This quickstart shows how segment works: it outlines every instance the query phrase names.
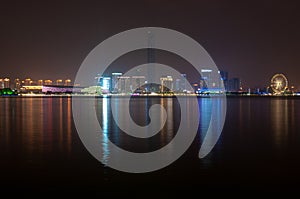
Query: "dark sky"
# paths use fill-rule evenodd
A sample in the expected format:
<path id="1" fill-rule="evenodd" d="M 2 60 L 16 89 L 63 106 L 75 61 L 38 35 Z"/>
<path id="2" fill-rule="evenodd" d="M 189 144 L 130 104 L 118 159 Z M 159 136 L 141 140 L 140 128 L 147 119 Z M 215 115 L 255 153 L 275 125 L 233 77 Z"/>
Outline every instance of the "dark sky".
<path id="1" fill-rule="evenodd" d="M 102 41 L 115 34 L 128 29 L 149 26 L 154 26 L 174 29 L 190 36 L 199 42 L 209 53 L 220 69 L 228 71 L 230 77 L 240 77 L 244 87 L 264 86 L 269 83 L 271 76 L 275 73 L 285 73 L 292 85 L 300 86 L 300 15 L 298 1 L 276 1 L 266 0 L 252 1 L 198 0 L 164 0 L 114 1 L 97 1 L 65 2 L 53 1 L 11 1 L 1 2 L 0 13 L 0 45 L 0 77 L 22 78 L 29 77 L 36 79 L 74 78 L 78 68 L 87 54 Z"/>

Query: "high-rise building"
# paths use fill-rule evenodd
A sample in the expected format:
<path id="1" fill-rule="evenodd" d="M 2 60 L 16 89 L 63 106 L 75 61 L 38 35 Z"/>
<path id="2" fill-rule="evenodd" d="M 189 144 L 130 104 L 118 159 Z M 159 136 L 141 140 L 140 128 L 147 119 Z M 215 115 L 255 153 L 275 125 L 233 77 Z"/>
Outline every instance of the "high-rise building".
<path id="1" fill-rule="evenodd" d="M 99 79 L 99 83 L 96 84 L 101 87 L 102 91 L 102 93 L 106 93 L 106 94 L 110 92 L 111 88 L 111 78 L 109 77 L 100 77 Z"/>
<path id="2" fill-rule="evenodd" d="M 229 82 L 228 76 L 228 72 L 224 71 L 219 71 L 219 73 L 221 77 L 221 82 L 219 83 L 219 87 L 220 89 L 222 84 L 221 83 L 222 81 L 225 89 L 226 90 L 228 90 L 228 80 Z"/>
<path id="3" fill-rule="evenodd" d="M 3 89 L 4 87 L 4 80 L 2 79 L 0 79 L 0 89 Z"/>
<path id="4" fill-rule="evenodd" d="M 154 85 L 153 83 L 156 78 L 155 75 L 155 62 L 156 64 L 155 55 L 155 36 L 150 30 L 148 33 L 148 41 L 147 56 L 147 60 L 148 66 L 146 80 L 147 84 L 145 86 L 145 90 L 148 91 L 152 91 L 152 92 L 156 91 L 155 83 Z"/>
<path id="5" fill-rule="evenodd" d="M 118 85 L 118 81 L 119 77 L 123 76 L 121 75 L 123 74 L 119 72 L 116 72 L 112 73 L 112 84 L 111 91 L 115 93 L 117 93 L 119 90 Z"/>
<path id="6" fill-rule="evenodd" d="M 44 81 L 40 79 L 39 81 L 38 79 L 37 85 L 39 86 L 43 86 L 44 82 Z"/>
<path id="7" fill-rule="evenodd" d="M 129 93 L 131 92 L 130 87 L 130 77 L 128 76 L 121 76 L 120 78 L 119 76 L 118 83 L 118 92 L 123 93 Z"/>
<path id="8" fill-rule="evenodd" d="M 199 80 L 203 80 L 204 83 L 203 88 L 211 88 L 213 87 L 212 76 L 212 70 L 210 69 L 202 69 L 201 72 L 201 79 Z"/>
<path id="9" fill-rule="evenodd" d="M 180 79 L 176 79 L 175 82 L 175 90 L 178 92 L 186 92 L 187 90 L 187 85 L 186 74 L 181 74 Z"/>
<path id="10" fill-rule="evenodd" d="M 19 78 L 16 78 L 14 82 L 15 84 L 14 85 L 14 89 L 18 91 L 20 90 L 21 86 L 21 82 Z"/>
<path id="11" fill-rule="evenodd" d="M 239 91 L 241 86 L 241 82 L 239 78 L 233 78 L 229 80 L 228 87 L 228 91 L 233 92 L 237 92 Z"/>
<path id="12" fill-rule="evenodd" d="M 100 78 L 103 76 L 101 74 L 97 74 L 94 79 L 94 85 L 95 85 L 99 86 L 100 84 Z"/>
<path id="13" fill-rule="evenodd" d="M 73 82 L 69 79 L 66 79 L 64 83 L 64 86 L 71 86 L 71 82 Z"/>
<path id="14" fill-rule="evenodd" d="M 56 82 L 57 87 L 58 86 L 62 86 L 63 84 L 63 80 L 61 79 L 57 79 Z"/>
<path id="15" fill-rule="evenodd" d="M 130 88 L 131 92 L 135 92 L 137 91 L 139 92 L 145 89 L 143 88 L 145 84 L 145 76 L 132 76 L 131 79 L 131 86 Z"/>
<path id="16" fill-rule="evenodd" d="M 24 86 L 30 86 L 32 82 L 31 78 L 26 78 L 24 81 Z"/>
<path id="17" fill-rule="evenodd" d="M 187 79 L 185 78 L 187 78 L 186 74 L 181 74 L 181 76 L 180 89 L 185 92 L 186 90 L 187 92 Z"/>
<path id="18" fill-rule="evenodd" d="M 175 91 L 177 92 L 181 92 L 180 89 L 180 79 L 176 79 L 175 82 Z"/>
<path id="19" fill-rule="evenodd" d="M 172 76 L 163 76 L 160 78 L 161 84 L 161 89 L 160 91 L 162 92 L 173 91 L 173 80 Z"/>
<path id="20" fill-rule="evenodd" d="M 5 78 L 4 81 L 4 88 L 10 88 L 10 79 L 9 78 Z"/>
<path id="21" fill-rule="evenodd" d="M 44 85 L 52 85 L 53 84 L 52 80 L 48 80 L 50 79 L 44 81 Z"/>
<path id="22" fill-rule="evenodd" d="M 199 87 L 201 86 L 197 83 L 193 83 L 192 85 L 195 93 L 197 93 L 200 89 L 201 88 L 203 87 Z"/>

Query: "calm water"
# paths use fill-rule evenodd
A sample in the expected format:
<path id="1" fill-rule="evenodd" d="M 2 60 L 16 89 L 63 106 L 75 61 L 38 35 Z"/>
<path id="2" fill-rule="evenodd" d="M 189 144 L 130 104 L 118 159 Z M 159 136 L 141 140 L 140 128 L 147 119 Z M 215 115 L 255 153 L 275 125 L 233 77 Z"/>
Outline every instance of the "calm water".
<path id="1" fill-rule="evenodd" d="M 268 191 L 297 190 L 297 186 L 300 182 L 300 123 L 300 99 L 294 98 L 233 97 L 227 99 L 227 116 L 223 132 L 217 144 L 211 153 L 202 160 L 198 159 L 198 153 L 202 138 L 209 122 L 208 98 L 198 98 L 201 112 L 200 125 L 198 134 L 189 150 L 179 159 L 169 166 L 161 170 L 144 174 L 130 174 L 116 171 L 104 166 L 90 155 L 81 142 L 75 128 L 72 117 L 71 107 L 72 99 L 60 97 L 46 98 L 2 98 L 0 100 L 0 156 L 1 190 L 20 190 L 24 191 L 53 190 L 75 191 L 86 190 L 95 192 L 114 191 L 125 191 L 136 189 L 147 191 L 148 189 L 168 191 L 174 191 L 174 187 L 197 192 L 213 192 L 217 189 L 228 191 L 244 190 L 249 191 L 257 190 Z M 167 123 L 160 135 L 150 140 L 135 140 L 122 133 L 115 125 L 108 110 L 106 115 L 99 111 L 98 118 L 102 126 L 109 134 L 109 138 L 118 145 L 128 150 L 140 152 L 153 151 L 170 142 L 175 135 L 180 114 L 176 100 L 172 98 L 153 98 L 149 99 L 141 98 L 134 98 L 131 103 L 132 117 L 139 124 L 143 125 L 149 122 L 146 112 L 146 108 L 155 103 L 163 104 L 167 111 L 173 112 L 173 117 L 167 119 Z M 110 99 L 97 99 L 95 106 L 101 107 L 105 103 L 110 103 Z M 106 155 L 109 159 L 109 150 Z"/>

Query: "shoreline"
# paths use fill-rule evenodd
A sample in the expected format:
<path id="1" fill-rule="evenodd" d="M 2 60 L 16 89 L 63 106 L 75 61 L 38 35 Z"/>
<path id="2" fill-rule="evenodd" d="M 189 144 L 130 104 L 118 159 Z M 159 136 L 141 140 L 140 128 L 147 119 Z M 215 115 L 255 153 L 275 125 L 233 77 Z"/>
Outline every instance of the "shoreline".
<path id="1" fill-rule="evenodd" d="M 179 95 L 181 94 L 175 95 L 90 95 L 70 94 L 50 94 L 52 95 L 46 94 L 31 94 L 29 95 L 25 94 L 21 94 L 17 95 L 13 95 L 9 96 L 10 95 L 0 96 L 0 97 L 5 98 L 70 98 L 74 97 L 87 98 L 113 98 L 111 97 L 118 98 L 166 98 L 187 97 L 208 98 L 222 97 L 231 98 L 299 98 L 300 100 L 300 95 L 259 95 L 255 94 L 251 95 L 194 95 L 190 94 L 186 95 Z"/>

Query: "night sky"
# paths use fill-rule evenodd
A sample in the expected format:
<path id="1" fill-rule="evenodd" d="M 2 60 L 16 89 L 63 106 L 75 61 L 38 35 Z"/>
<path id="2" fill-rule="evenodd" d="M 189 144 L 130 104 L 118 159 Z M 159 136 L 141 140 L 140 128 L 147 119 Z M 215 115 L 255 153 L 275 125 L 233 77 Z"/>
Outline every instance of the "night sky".
<path id="1" fill-rule="evenodd" d="M 0 47 L 0 77 L 21 78 L 30 77 L 34 79 L 43 79 L 70 78 L 74 80 L 75 75 L 84 58 L 94 47 L 107 38 L 122 31 L 133 28 L 151 26 L 170 28 L 181 32 L 190 36 L 199 42 L 208 52 L 214 60 L 219 69 L 228 71 L 230 77 L 240 77 L 244 87 L 262 87 L 269 84 L 270 79 L 274 73 L 284 73 L 288 77 L 290 84 L 300 87 L 300 15 L 298 1 L 273 1 L 269 0 L 249 1 L 197 0 L 187 0 L 183 1 L 171 0 L 107 1 L 83 1 L 79 3 L 55 1 L 11 1 L 1 2 L 0 11 Z"/>

